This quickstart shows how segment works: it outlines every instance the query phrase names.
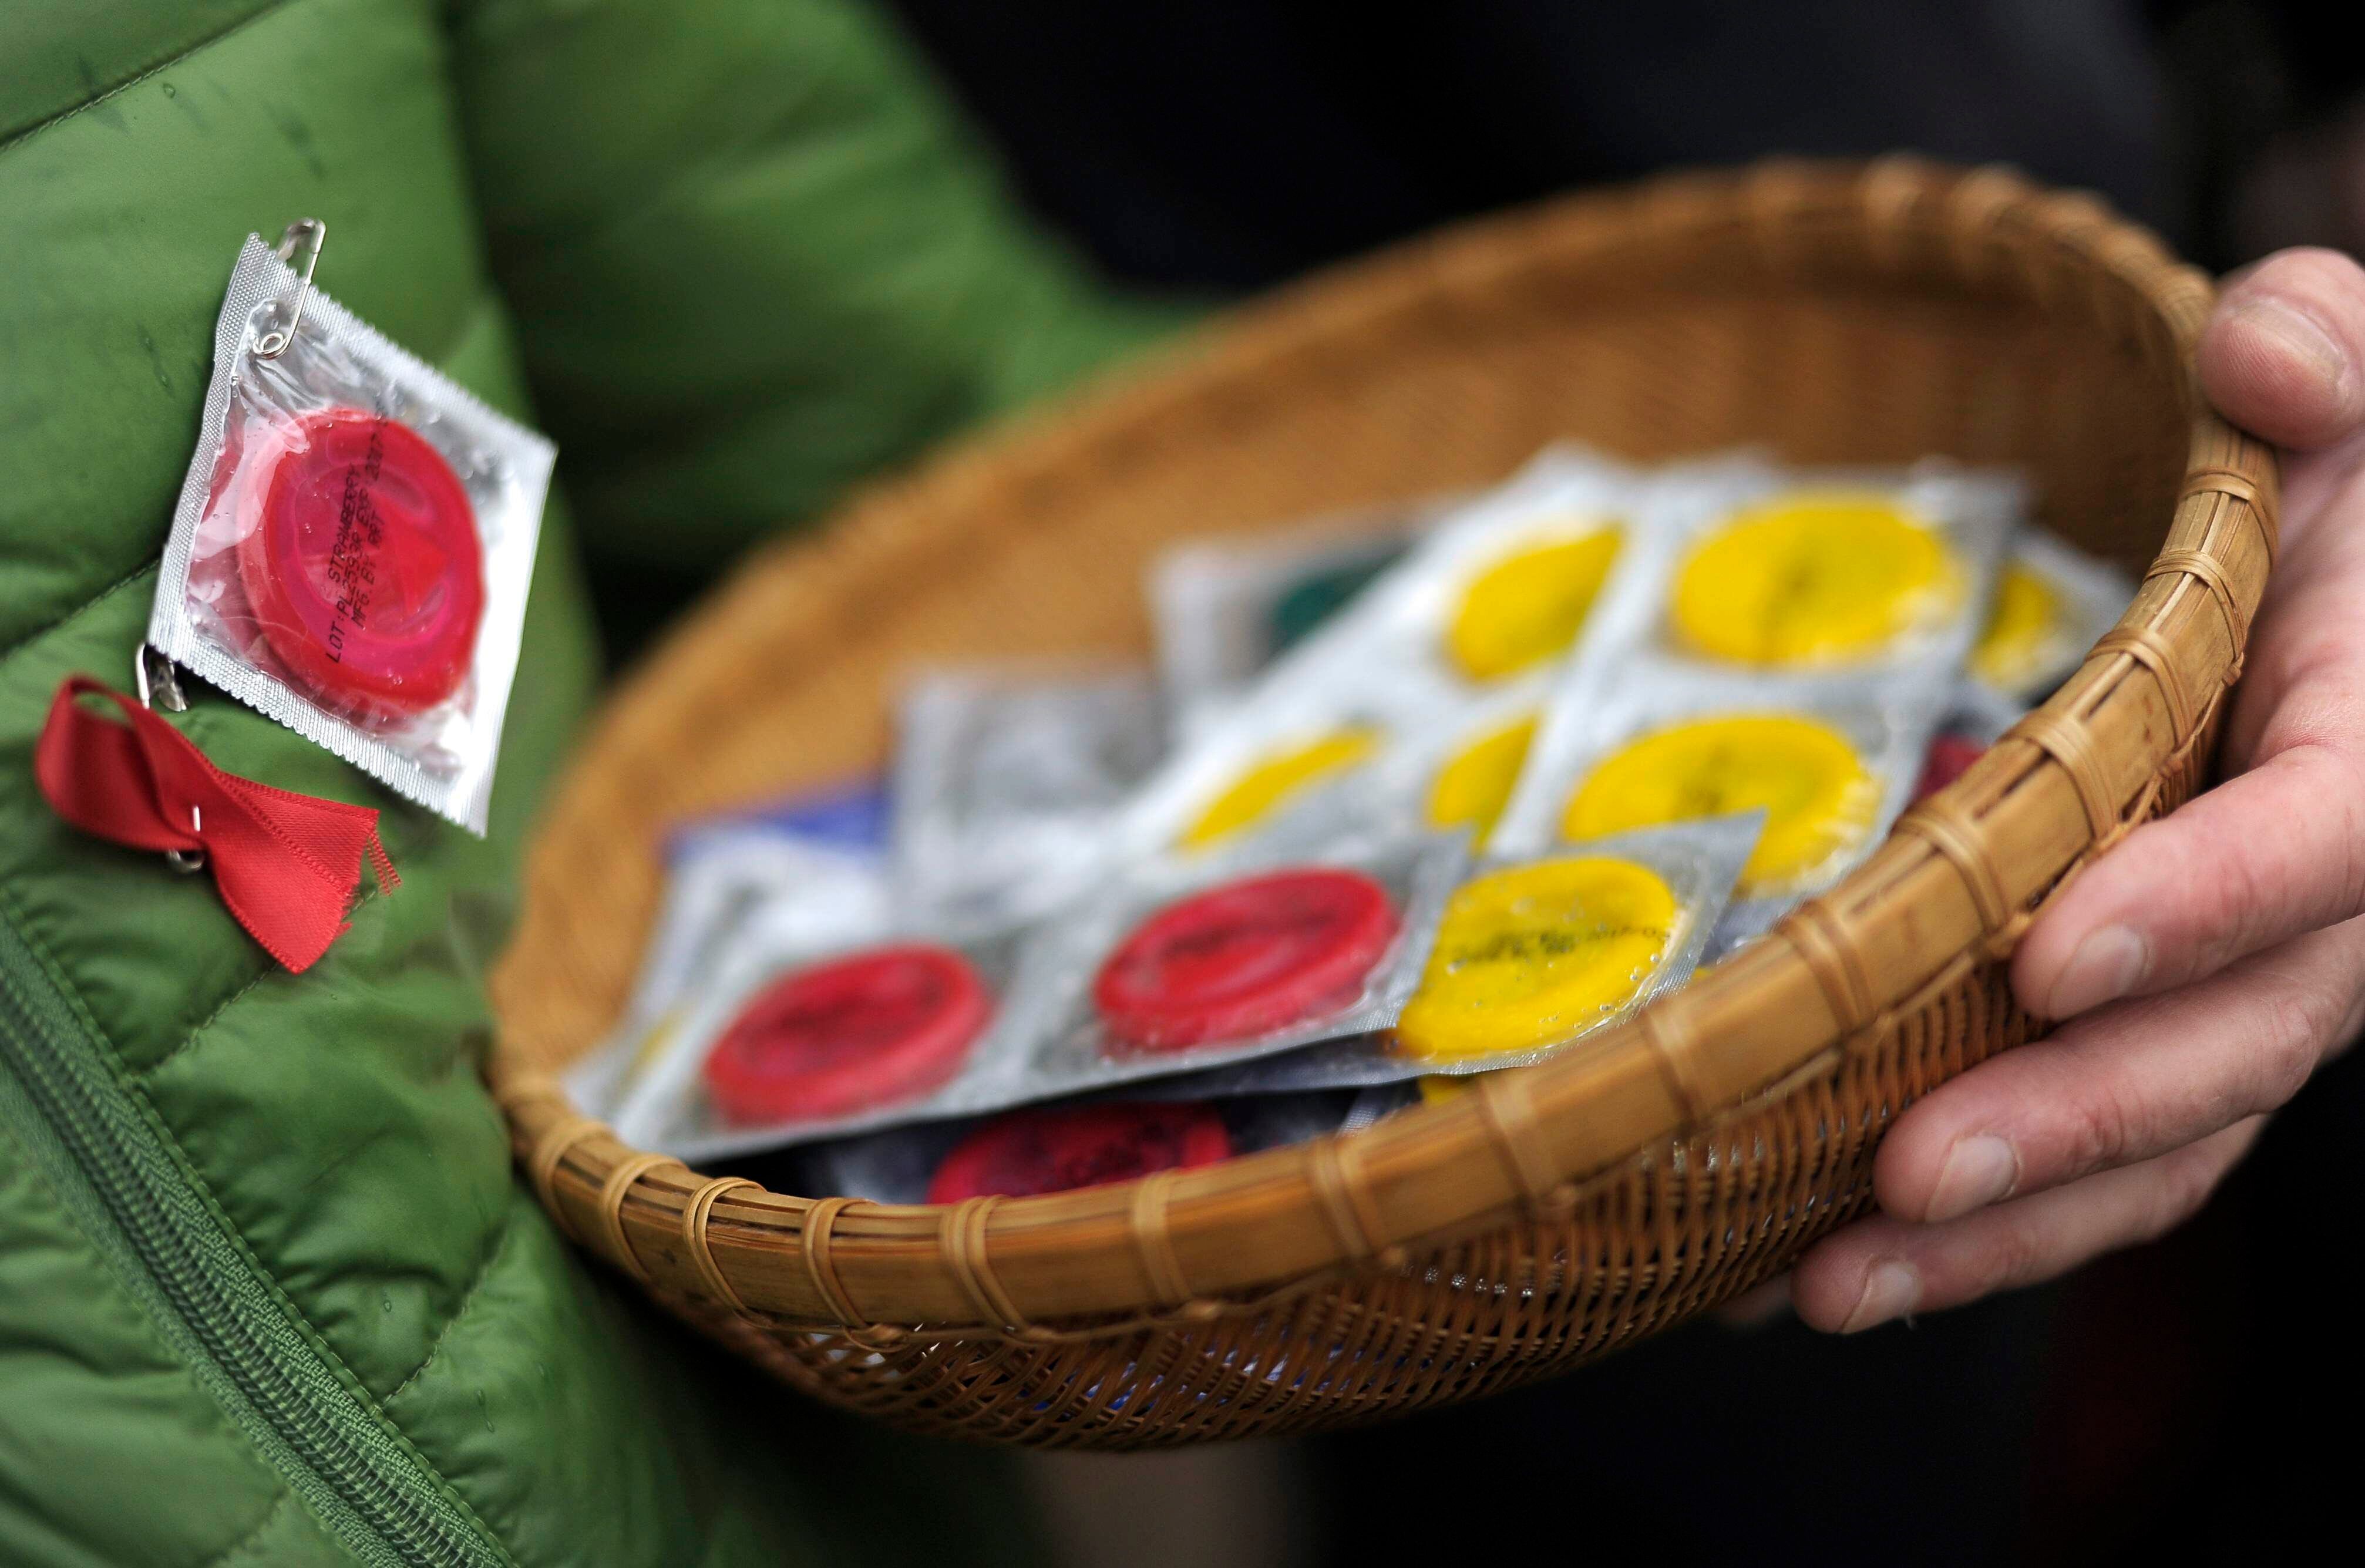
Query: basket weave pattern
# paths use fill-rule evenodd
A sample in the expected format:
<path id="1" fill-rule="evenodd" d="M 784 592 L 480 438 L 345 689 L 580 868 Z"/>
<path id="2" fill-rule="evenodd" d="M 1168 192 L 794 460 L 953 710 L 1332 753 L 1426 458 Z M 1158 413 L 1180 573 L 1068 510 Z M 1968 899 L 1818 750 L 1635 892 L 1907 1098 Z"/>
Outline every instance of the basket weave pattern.
<path id="1" fill-rule="evenodd" d="M 2000 967 L 2040 902 L 2096 852 L 2199 787 L 2276 542 L 2273 454 L 2199 404 L 2191 361 L 2210 284 L 2088 197 L 2039 191 L 2008 174 L 1891 162 L 1777 166 L 1565 201 L 1424 241 L 1275 297 L 1157 367 L 959 450 L 855 504 L 820 536 L 766 553 L 628 686 L 588 745 L 536 843 L 520 933 L 494 979 L 502 1037 L 490 1071 L 525 1170 L 560 1224 L 676 1311 L 805 1390 L 913 1428 L 1037 1444 L 1142 1446 L 1328 1425 L 1471 1396 L 1560 1370 L 1693 1315 L 1765 1278 L 1870 1201 L 1871 1159 L 1884 1127 L 1929 1088 L 2042 1030 L 2012 1003 Z M 1558 1058 L 1356 1134 L 1087 1192 L 931 1208 L 793 1198 L 631 1149 L 572 1109 L 548 1072 L 598 1040 L 620 1010 L 655 912 L 667 824 L 874 767 L 888 745 L 886 695 L 915 661 L 1143 649 L 1140 569 L 1171 538 L 1486 482 L 1565 435 L 1644 460 L 1754 442 L 1797 462 L 1901 462 L 1932 452 L 2030 470 L 2046 525 L 2148 572 L 2134 606 L 2072 680 L 1847 879 L 1709 975 Z"/>

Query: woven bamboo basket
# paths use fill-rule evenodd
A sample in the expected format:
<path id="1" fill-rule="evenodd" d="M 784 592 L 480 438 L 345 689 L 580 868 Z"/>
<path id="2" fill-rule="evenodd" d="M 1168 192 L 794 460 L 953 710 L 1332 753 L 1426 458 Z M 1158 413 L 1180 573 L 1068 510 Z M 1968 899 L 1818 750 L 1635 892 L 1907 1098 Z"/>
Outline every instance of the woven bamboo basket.
<path id="1" fill-rule="evenodd" d="M 1025 1444 L 1138 1447 L 1335 1425 L 1474 1396 L 1560 1371 L 1687 1318 L 1784 1268 L 1804 1246 L 1867 1207 L 1873 1152 L 1893 1116 L 1933 1085 L 2043 1031 L 2012 1003 L 1999 965 L 2046 897 L 2135 822 L 2180 803 L 2199 783 L 2276 544 L 2274 457 L 2202 406 L 2191 365 L 2212 286 L 2089 196 L 2043 192 L 2011 174 L 1889 160 L 1866 165 L 1778 165 L 1562 201 L 1424 240 L 1274 296 L 1145 370 L 952 452 L 757 560 L 624 689 L 582 751 L 531 856 L 521 925 L 494 980 L 501 1037 L 490 1070 L 525 1171 L 561 1226 L 671 1309 L 812 1394 L 911 1428 Z M 1555 1059 L 1356 1133 L 1115 1187 L 936 1208 L 785 1195 L 627 1148 L 569 1105 L 550 1072 L 600 1039 L 620 1009 L 655 913 L 667 824 L 870 769 L 887 754 L 887 694 L 912 661 L 1145 649 L 1142 567 L 1171 538 L 1491 482 L 1559 436 L 1646 460 L 1754 442 L 1798 461 L 1900 462 L 1934 452 L 2027 469 L 2046 526 L 2147 572 L 2133 608 L 2063 689 L 1950 789 L 1916 809 L 1861 870 L 1693 985 Z"/>

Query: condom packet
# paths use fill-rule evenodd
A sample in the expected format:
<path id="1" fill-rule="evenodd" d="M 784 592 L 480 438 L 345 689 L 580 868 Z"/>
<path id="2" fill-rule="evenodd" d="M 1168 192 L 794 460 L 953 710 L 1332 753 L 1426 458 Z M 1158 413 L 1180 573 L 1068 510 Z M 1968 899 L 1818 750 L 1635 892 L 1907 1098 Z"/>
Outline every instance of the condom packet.
<path id="1" fill-rule="evenodd" d="M 1909 802 L 1936 792 L 1961 776 L 2029 710 L 2019 702 L 1967 678 L 1956 687 L 1954 702 L 1934 733 L 1924 754 L 1923 764 Z"/>
<path id="2" fill-rule="evenodd" d="M 1214 712 L 1145 784 L 1117 823 L 1112 848 L 1120 861 L 1254 840 L 1404 825 L 1404 797 L 1418 788 L 1407 777 L 1472 710 L 1551 677 L 1575 648 L 1597 634 L 1587 612 L 1624 554 L 1629 515 L 1640 509 L 1642 482 L 1627 470 L 1574 447 L 1552 447 L 1502 486 L 1462 505 L 1351 603 L 1271 667 L 1249 692 Z"/>
<path id="3" fill-rule="evenodd" d="M 889 849 L 892 811 L 888 781 L 880 775 L 851 778 L 757 805 L 703 817 L 682 825 L 667 838 L 667 857 L 668 867 L 679 864 L 686 855 L 701 846 L 712 835 L 724 835 L 738 831 L 798 835 L 853 849 L 884 853 Z"/>
<path id="4" fill-rule="evenodd" d="M 362 322 L 251 235 L 238 257 L 217 324 L 213 375 L 161 567 L 147 638 L 170 659 L 427 807 L 479 834 L 485 831 L 502 723 L 516 667 L 541 517 L 555 450 L 547 440 L 493 409 Z"/>
<path id="5" fill-rule="evenodd" d="M 2028 506 L 2025 482 L 2015 474 L 1928 459 L 1903 468 L 1787 468 L 1754 453 L 1739 453 L 1663 469 L 1650 491 L 1631 567 L 1610 584 L 1595 613 L 1606 634 L 1587 641 L 1586 660 L 1678 675 L 1747 675 L 1774 679 L 1861 678 L 1912 671 L 1954 673 L 1961 668 L 1986 622 L 2005 551 Z M 1857 534 L 1817 538 L 1802 511 L 1819 507 L 1869 513 Z M 1866 558 L 1892 568 L 1895 629 L 1865 615 L 1883 575 L 1863 568 Z M 1815 565 L 1833 588 L 1817 592 Z"/>
<path id="6" fill-rule="evenodd" d="M 1160 674 L 1177 736 L 1188 736 L 1215 711 L 1243 696 L 1269 666 L 1357 599 L 1363 589 L 1464 498 L 1456 494 L 1339 514 L 1267 532 L 1193 539 L 1163 552 L 1152 564 L 1147 585 Z"/>
<path id="7" fill-rule="evenodd" d="M 1457 506 L 1352 602 L 1271 667 L 1263 687 L 1278 700 L 1317 690 L 1378 694 L 1396 709 L 1437 711 L 1484 698 L 1511 679 L 1553 668 L 1600 634 L 1600 609 L 1612 599 L 1606 588 L 1627 569 L 1638 519 L 1651 505 L 1653 479 L 1573 443 L 1545 449 L 1507 481 Z"/>
<path id="8" fill-rule="evenodd" d="M 819 1137 L 987 1109 L 1003 1103 L 988 1090 L 1026 1050 L 1032 1014 L 1023 968 L 1030 931 L 1022 922 L 961 928 L 920 924 L 890 905 L 876 924 L 826 926 L 793 902 L 760 910 L 729 942 L 713 979 L 690 998 L 678 1028 L 618 1103 L 612 1124 L 627 1140 L 689 1159 L 712 1159 L 809 1141 Z M 812 1060 L 825 1070 L 845 1068 L 867 1081 L 833 1087 L 824 1101 L 801 1103 L 733 1090 L 717 1067 L 737 1030 L 759 1042 L 778 1035 L 770 1018 L 789 1010 Z M 855 970 L 892 966 L 889 979 L 843 983 Z M 900 1064 L 890 1077 L 873 1070 L 882 1061 Z M 817 992 L 799 1002 L 798 987 L 817 987 Z"/>
<path id="9" fill-rule="evenodd" d="M 1406 718 L 1366 766 L 1342 780 L 1334 813 L 1373 834 L 1416 831 L 1468 832 L 1476 853 L 1485 851 L 1523 772 L 1532 742 L 1557 689 L 1557 672 L 1547 670 L 1520 677 L 1471 701 Z"/>
<path id="10" fill-rule="evenodd" d="M 1983 748 L 1995 743 L 2015 723 L 2034 710 L 2037 703 L 2006 696 L 1977 679 L 1966 678 L 1952 689 L 1950 700 L 1937 731 L 1940 735 L 1957 735 L 1974 742 Z"/>
<path id="11" fill-rule="evenodd" d="M 1284 689 L 1262 686 L 1251 696 L 1211 714 L 1186 744 L 1169 756 L 1112 820 L 1106 847 L 1110 863 L 1124 865 L 1163 857 L 1187 859 L 1234 853 L 1257 846 L 1316 845 L 1370 824 L 1381 814 L 1373 775 L 1392 755 L 1452 721 L 1452 707 L 1440 708 L 1433 692 L 1395 690 L 1349 680 L 1304 682 Z"/>
<path id="12" fill-rule="evenodd" d="M 1043 1113 L 1108 1106 L 1121 1118 L 1136 1110 L 1149 1114 L 1180 1110 L 1203 1119 L 1209 1129 L 1221 1127 L 1221 1141 L 1205 1151 L 1220 1159 L 1297 1145 L 1333 1132 L 1358 1130 L 1383 1114 L 1382 1103 L 1364 1092 L 1339 1091 L 1251 1096 L 1220 1103 L 1159 1095 L 1155 1084 L 1049 1103 L 1042 1106 L 880 1131 L 813 1146 L 803 1163 L 800 1191 L 892 1204 L 919 1204 L 932 1201 L 930 1186 L 954 1152 L 990 1129 Z M 1041 1191 L 1070 1191 L 1094 1182 L 1069 1181 Z M 1149 1172 L 1129 1168 L 1109 1173 L 1107 1181 Z"/>
<path id="13" fill-rule="evenodd" d="M 689 1015 L 671 1045 L 623 1098 L 613 1125 L 626 1140 L 689 1159 L 710 1159 L 877 1128 L 974 1114 L 1162 1076 L 1306 1043 L 1333 1031 L 1357 1032 L 1385 1025 L 1415 983 L 1440 907 L 1467 857 L 1459 838 L 1426 836 L 1395 843 L 1339 842 L 1291 859 L 1243 853 L 1181 866 L 1169 861 L 1123 868 L 1094 897 L 1048 924 L 950 931 L 893 922 L 887 936 L 859 946 L 780 938 L 760 927 L 734 947 L 731 966 Z M 734 1113 L 718 1102 L 712 1057 L 782 988 L 836 963 L 916 946 L 956 954 L 990 1001 L 990 1014 L 940 1082 L 869 1103 L 760 1117 Z M 1361 895 L 1384 898 L 1389 920 L 1316 927 L 1322 950 L 1264 988 L 1284 1004 L 1286 981 L 1341 980 L 1283 1021 L 1176 1047 L 1162 1041 L 1137 1049 L 1102 1025 L 1095 1003 L 1096 978 L 1128 935 L 1193 895 L 1283 874 L 1345 873 Z M 1186 963 L 1227 935 L 1203 921 L 1178 944 Z M 830 1028 L 868 1040 L 876 1031 L 848 1025 L 842 1013 L 827 1018 Z M 1214 926 L 1239 913 L 1219 908 Z"/>
<path id="14" fill-rule="evenodd" d="M 2050 695 L 2079 666 L 2096 642 L 2113 626 L 2134 599 L 2135 586 L 2124 572 L 2079 550 L 2051 533 L 2031 528 L 2019 532 L 2004 567 L 1984 630 L 1968 657 L 1971 681 L 1999 700 L 2023 711 Z"/>
<path id="15" fill-rule="evenodd" d="M 1312 849 L 1265 844 L 1226 855 L 1188 859 L 1163 857 L 1123 868 L 1091 899 L 1039 931 L 1030 959 L 1042 988 L 1033 1056 L 1023 1070 L 1031 1099 L 1099 1084 L 1165 1077 L 1389 1026 L 1416 986 L 1441 910 L 1469 864 L 1465 835 L 1413 834 L 1381 838 L 1349 833 Z M 1235 974 L 1255 980 L 1257 990 L 1244 1002 Z"/>
<path id="16" fill-rule="evenodd" d="M 1164 753 L 1165 738 L 1157 689 L 1145 671 L 1064 670 L 1015 664 L 926 672 L 909 685 L 900 708 L 892 810 L 892 856 L 897 893 L 908 913 L 923 922 L 977 924 L 1045 913 L 1078 892 L 1100 862 L 1117 811 Z"/>
<path id="17" fill-rule="evenodd" d="M 1967 677 L 1956 686 L 1953 704 L 1929 741 L 1920 772 L 1909 799 L 1909 806 L 1941 790 L 1964 775 L 2028 710 L 2019 702 Z"/>
<path id="18" fill-rule="evenodd" d="M 1562 685 L 1541 723 L 1522 776 L 1492 842 L 1502 853 L 1530 854 L 1664 820 L 1688 800 L 1715 813 L 1767 806 L 1765 830 L 1741 879 L 1708 962 L 1764 930 L 1802 898 L 1829 888 L 1879 845 L 1911 795 L 1932 737 L 1957 687 L 1953 673 L 1911 666 L 1861 677 L 1780 678 L 1604 664 Z"/>
<path id="19" fill-rule="evenodd" d="M 668 846 L 667 885 L 642 969 L 622 1015 L 606 1040 L 570 1069 L 564 1081 L 576 1103 L 592 1115 L 612 1115 L 644 1071 L 665 1054 L 699 1000 L 731 966 L 741 946 L 773 941 L 798 949 L 877 941 L 888 931 L 892 905 L 887 863 L 880 847 L 832 834 L 835 812 L 811 813 L 786 807 L 776 814 L 743 815 L 697 823 L 676 834 Z M 782 817 L 821 823 L 802 830 L 781 825 Z"/>
<path id="20" fill-rule="evenodd" d="M 1392 1030 L 1327 1040 L 1304 1048 L 1195 1075 L 1172 1086 L 1212 1097 L 1282 1093 L 1468 1075 L 1542 1061 L 1691 980 L 1726 913 L 1739 875 L 1758 842 L 1765 813 L 1754 812 L 1674 823 L 1530 855 L 1488 855 L 1446 903 L 1420 981 Z M 1637 969 L 1591 980 L 1574 971 L 1564 992 L 1583 1010 L 1574 1016 L 1501 983 L 1505 966 L 1534 961 L 1539 953 L 1567 962 L 1589 937 L 1611 964 L 1628 948 L 1638 954 Z M 1601 900 L 1589 924 L 1551 919 L 1552 900 L 1589 886 Z M 1600 990 L 1589 1002 L 1581 988 Z"/>
<path id="21" fill-rule="evenodd" d="M 1928 738 L 1920 767 L 1904 803 L 1910 806 L 1957 778 L 2028 710 L 1967 678 L 1952 688 L 1952 700 Z M 1702 964 L 1714 964 L 1769 927 L 1795 900 L 1749 900 L 1732 904 L 1709 943 Z"/>

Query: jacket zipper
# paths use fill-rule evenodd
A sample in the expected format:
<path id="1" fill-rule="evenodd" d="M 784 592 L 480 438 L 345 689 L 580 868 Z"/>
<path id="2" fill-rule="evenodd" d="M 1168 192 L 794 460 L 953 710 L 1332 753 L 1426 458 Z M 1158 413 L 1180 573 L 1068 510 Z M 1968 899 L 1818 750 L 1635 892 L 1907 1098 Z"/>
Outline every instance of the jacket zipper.
<path id="1" fill-rule="evenodd" d="M 332 1365 L 327 1352 L 289 1312 L 171 1150 L 149 1110 L 124 1086 L 5 908 L 0 913 L 0 1117 L 22 1106 L 33 1114 L 30 1142 L 61 1156 L 77 1193 L 64 1193 L 98 1245 L 127 1266 L 129 1282 L 211 1387 L 320 1519 L 364 1560 L 421 1568 L 478 1568 L 512 1562 L 437 1472 L 418 1456 Z"/>

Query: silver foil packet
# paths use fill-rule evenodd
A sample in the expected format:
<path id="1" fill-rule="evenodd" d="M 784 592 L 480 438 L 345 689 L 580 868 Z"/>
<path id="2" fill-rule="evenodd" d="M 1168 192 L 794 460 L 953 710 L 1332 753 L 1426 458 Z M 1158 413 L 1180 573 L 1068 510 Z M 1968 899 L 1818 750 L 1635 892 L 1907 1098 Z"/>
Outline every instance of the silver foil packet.
<path id="1" fill-rule="evenodd" d="M 547 440 L 494 410 L 360 321 L 250 235 L 238 259 L 217 325 L 213 376 L 160 571 L 148 640 L 174 662 L 454 822 L 483 834 L 555 451 Z"/>
<path id="2" fill-rule="evenodd" d="M 1026 1132 L 1019 1119 L 1069 1123 L 1077 1136 L 1071 1149 L 1030 1150 L 1030 1164 L 1053 1175 L 1048 1183 L 1025 1182 L 1030 1192 L 1070 1191 L 1177 1166 L 1179 1148 L 1159 1150 L 1166 1158 L 1145 1161 L 1138 1150 L 1118 1148 L 1112 1158 L 1085 1142 L 1093 1132 L 1121 1142 L 1132 1121 L 1159 1142 L 1177 1143 L 1176 1132 L 1211 1146 L 1190 1150 L 1192 1163 L 1205 1163 L 1204 1154 L 1227 1158 L 1304 1143 L 1320 1136 L 1366 1126 L 1383 1109 L 1370 1095 L 1353 1091 L 1256 1096 L 1226 1102 L 1184 1101 L 1159 1095 L 1154 1085 L 969 1118 L 893 1128 L 816 1146 L 805 1157 L 803 1191 L 899 1204 L 947 1201 L 942 1179 L 965 1150 L 977 1151 L 983 1141 Z M 960 1195 L 1011 1195 L 990 1180 L 961 1182 Z M 1192 1118 L 1182 1129 L 1174 1126 L 1173 1111 Z"/>
<path id="3" fill-rule="evenodd" d="M 1706 955 L 1727 910 L 1738 874 L 1757 843 L 1764 812 L 1676 823 L 1530 856 L 1491 856 L 1446 903 L 1420 981 L 1392 1030 L 1338 1039 L 1178 1081 L 1176 1091 L 1218 1097 L 1406 1082 L 1427 1077 L 1465 1075 L 1540 1062 L 1688 981 Z"/>
<path id="4" fill-rule="evenodd" d="M 1148 581 L 1158 666 L 1177 735 L 1186 737 L 1214 712 L 1246 694 L 1271 665 L 1348 606 L 1463 498 L 1451 496 L 1342 514 L 1259 534 L 1194 539 L 1169 549 L 1153 563 Z"/>
<path id="5" fill-rule="evenodd" d="M 1647 823 L 1764 808 L 1768 816 L 1707 961 L 1767 927 L 1799 901 L 1831 886 L 1878 846 L 1912 794 L 1933 734 L 1956 687 L 1952 674 L 1910 666 L 1881 675 L 1851 678 L 1785 678 L 1607 664 L 1564 686 L 1541 726 L 1494 843 L 1502 852 L 1530 854 L 1634 830 Z"/>
<path id="6" fill-rule="evenodd" d="M 909 915 L 924 923 L 987 924 L 1048 913 L 1079 893 L 1102 862 L 1116 812 L 1164 755 L 1164 728 L 1157 691 L 1146 672 L 1055 670 L 1028 665 L 931 671 L 912 681 L 901 704 L 892 800 L 892 853 L 898 897 Z"/>
<path id="7" fill-rule="evenodd" d="M 1537 691 L 1597 636 L 1595 610 L 1627 557 L 1648 486 L 1627 469 L 1576 449 L 1554 447 L 1496 488 L 1463 503 L 1342 610 L 1276 663 L 1250 690 L 1199 723 L 1120 818 L 1112 850 L 1118 860 L 1249 842 L 1262 834 L 1410 826 L 1408 769 L 1442 762 L 1434 750 L 1508 693 Z"/>
<path id="8" fill-rule="evenodd" d="M 1670 467 L 1653 488 L 1631 571 L 1620 574 L 1598 616 L 1608 632 L 1586 648 L 1588 662 L 1706 675 L 1747 675 L 1783 680 L 1959 671 L 1985 624 L 2002 558 L 2027 508 L 2026 484 L 2016 475 L 1928 459 L 1904 468 L 1787 468 L 1745 452 Z"/>
<path id="9" fill-rule="evenodd" d="M 866 949 L 758 940 L 745 943 L 658 1064 L 645 1071 L 614 1118 L 621 1137 L 688 1159 L 714 1158 L 876 1127 L 971 1114 L 1185 1071 L 1389 1025 L 1417 982 L 1440 911 L 1467 858 L 1459 839 L 1425 836 L 1390 843 L 1337 842 L 1315 853 L 1278 858 L 1269 852 L 1126 867 L 1093 898 L 1044 924 L 955 935 L 902 928 Z M 915 950 L 958 958 L 991 1007 L 938 1085 L 905 1081 L 862 1105 L 836 1104 L 765 1118 L 718 1102 L 715 1058 L 782 991 L 839 966 Z M 850 1009 L 828 1024 L 846 1041 L 879 1034 Z M 907 1053 L 906 1036 L 938 1025 L 934 1016 L 900 1031 L 884 1056 Z"/>
<path id="10" fill-rule="evenodd" d="M 565 1082 L 576 1103 L 592 1115 L 613 1116 L 646 1070 L 664 1058 L 700 1002 L 733 968 L 742 948 L 779 946 L 800 951 L 858 946 L 882 939 L 892 925 L 890 879 L 883 854 L 861 843 L 784 828 L 762 819 L 701 823 L 678 834 L 671 847 L 666 890 L 633 994 L 609 1038 L 568 1070 Z"/>
<path id="11" fill-rule="evenodd" d="M 2135 588 L 2125 574 L 2041 530 L 2028 529 L 2019 533 L 1999 582 L 1990 617 L 1967 663 L 1971 683 L 1995 699 L 1982 709 L 1992 713 L 2007 703 L 2023 710 L 2044 700 L 2077 668 L 2095 643 L 2114 624 L 2134 599 Z"/>

